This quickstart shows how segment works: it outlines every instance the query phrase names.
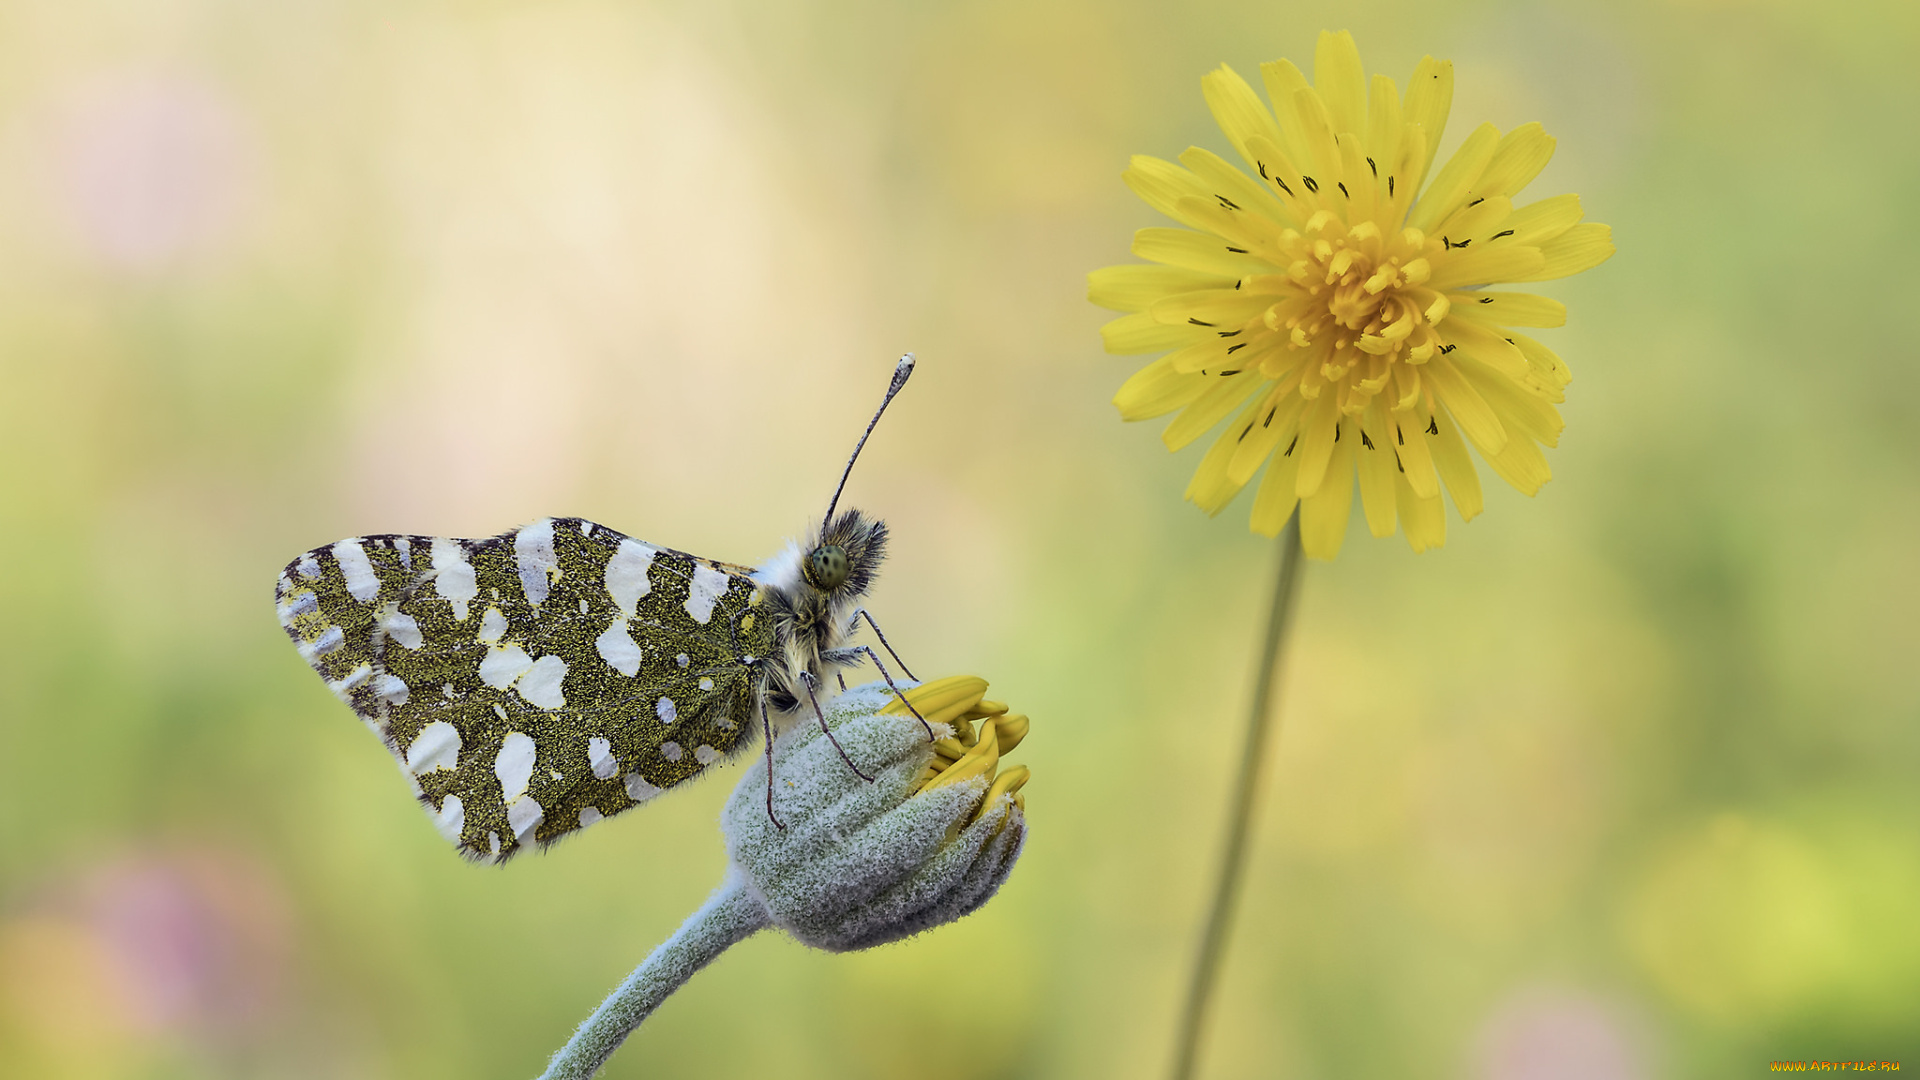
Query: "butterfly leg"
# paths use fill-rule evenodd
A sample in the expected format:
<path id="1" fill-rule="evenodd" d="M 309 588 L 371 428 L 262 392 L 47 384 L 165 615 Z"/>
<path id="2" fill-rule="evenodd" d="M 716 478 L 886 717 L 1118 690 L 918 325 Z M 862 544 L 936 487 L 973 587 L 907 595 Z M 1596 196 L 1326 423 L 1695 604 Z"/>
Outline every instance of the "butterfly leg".
<path id="1" fill-rule="evenodd" d="M 833 745 L 849 768 L 857 775 L 869 783 L 873 782 L 873 778 L 865 773 L 853 762 L 832 732 L 818 703 L 814 690 L 815 677 L 809 672 L 802 670 L 799 674 L 799 680 L 807 692 L 809 699 L 823 732 Z"/>
<path id="2" fill-rule="evenodd" d="M 935 736 L 930 725 L 905 696 L 892 679 L 890 674 L 870 646 L 852 646 L 823 652 L 822 657 L 829 662 L 837 662 L 841 660 L 854 663 L 861 654 L 872 661 L 893 693 L 923 725 L 926 729 L 929 741 L 935 741 Z"/>
<path id="3" fill-rule="evenodd" d="M 774 797 L 774 784 L 773 735 L 767 713 L 765 694 L 759 696 L 760 717 L 762 722 L 767 769 L 767 780 L 766 803 L 768 817 L 779 829 L 784 830 L 784 825 L 775 814 L 773 803 Z"/>
<path id="4" fill-rule="evenodd" d="M 863 607 L 854 612 L 856 617 L 864 617 L 882 645 L 902 669 L 908 679 L 919 681 L 891 646 L 869 612 Z M 876 658 L 876 667 L 878 662 Z"/>

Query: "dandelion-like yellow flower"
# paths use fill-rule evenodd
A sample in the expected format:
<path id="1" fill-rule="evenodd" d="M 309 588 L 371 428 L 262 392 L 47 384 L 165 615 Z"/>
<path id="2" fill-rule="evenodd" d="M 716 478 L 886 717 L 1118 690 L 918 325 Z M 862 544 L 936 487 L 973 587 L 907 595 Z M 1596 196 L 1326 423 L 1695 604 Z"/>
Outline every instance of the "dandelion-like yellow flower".
<path id="1" fill-rule="evenodd" d="M 1539 444 L 1556 445 L 1568 368 L 1550 349 L 1513 328 L 1563 325 L 1564 305 L 1538 295 L 1486 289 L 1490 283 L 1539 281 L 1568 276 L 1603 262 L 1614 251 L 1609 226 L 1583 222 L 1578 196 L 1568 194 L 1515 207 L 1513 197 L 1545 167 L 1555 143 L 1536 122 L 1503 133 L 1482 124 L 1429 182 L 1428 176 L 1452 100 L 1451 62 L 1422 59 L 1403 97 L 1385 75 L 1367 80 L 1350 33 L 1320 35 L 1313 85 L 1286 59 L 1261 65 L 1272 110 L 1226 65 L 1201 80 L 1206 100 L 1224 133 L 1259 179 L 1197 146 L 1174 163 L 1136 155 L 1123 178 L 1143 200 L 1188 228 L 1146 228 L 1136 234 L 1132 252 L 1157 264 L 1109 267 L 1090 274 L 1090 300 L 1127 314 L 1102 328 L 1108 352 L 1172 351 L 1131 376 L 1113 399 L 1125 420 L 1140 420 L 1180 411 L 1162 437 L 1176 451 L 1238 412 L 1202 460 L 1185 495 L 1216 514 L 1266 465 L 1250 515 L 1253 530 L 1276 536 L 1299 504 L 1305 553 L 1325 560 L 1339 553 L 1357 474 L 1365 517 L 1376 537 L 1402 527 L 1416 552 L 1444 543 L 1443 482 L 1465 521 L 1483 508 L 1477 472 L 1464 444 L 1470 441 L 1497 475 L 1530 496 L 1551 476 Z"/>

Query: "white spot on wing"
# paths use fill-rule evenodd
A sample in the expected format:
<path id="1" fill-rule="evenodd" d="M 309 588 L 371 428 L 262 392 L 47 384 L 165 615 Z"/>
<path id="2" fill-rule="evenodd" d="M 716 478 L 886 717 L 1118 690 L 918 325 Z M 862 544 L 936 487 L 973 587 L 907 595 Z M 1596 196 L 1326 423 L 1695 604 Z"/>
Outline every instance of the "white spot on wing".
<path id="1" fill-rule="evenodd" d="M 641 650 L 628 631 L 624 619 L 617 619 L 596 640 L 595 645 L 600 656 L 617 672 L 628 677 L 636 676 L 642 657 Z"/>
<path id="2" fill-rule="evenodd" d="M 319 577 L 321 573 L 320 564 L 310 555 L 303 558 L 297 565 L 296 569 L 301 576 L 306 579 L 314 579 Z"/>
<path id="3" fill-rule="evenodd" d="M 348 692 L 357 688 L 369 681 L 372 676 L 372 666 L 363 662 L 341 679 L 328 682 L 327 686 L 337 695 L 345 699 Z"/>
<path id="4" fill-rule="evenodd" d="M 551 573 L 557 569 L 557 558 L 554 548 L 553 520 L 548 517 L 525 527 L 515 534 L 514 545 L 523 592 L 530 603 L 538 605 L 547 598 L 552 580 Z"/>
<path id="5" fill-rule="evenodd" d="M 311 642 L 301 644 L 300 650 L 310 662 L 313 656 L 327 654 L 339 648 L 344 642 L 344 632 L 338 626 L 330 626 Z"/>
<path id="6" fill-rule="evenodd" d="M 510 803 L 507 808 L 507 819 L 519 843 L 525 844 L 531 841 L 534 829 L 544 820 L 544 809 L 537 801 L 530 797 L 522 797 Z"/>
<path id="7" fill-rule="evenodd" d="M 720 757 L 719 752 L 709 745 L 701 744 L 696 749 L 694 753 L 695 760 L 702 766 L 710 765 Z"/>
<path id="8" fill-rule="evenodd" d="M 432 816 L 435 828 L 444 839 L 451 843 L 458 843 L 464 824 L 464 806 L 458 795 L 447 795 L 439 812 Z"/>
<path id="9" fill-rule="evenodd" d="M 315 593 L 309 590 L 300 593 L 289 599 L 279 607 L 279 614 L 283 625 L 289 624 L 297 617 L 318 611 L 318 599 Z"/>
<path id="10" fill-rule="evenodd" d="M 677 720 L 677 709 L 674 702 L 670 698 L 663 696 L 658 699 L 656 706 L 656 715 L 662 724 L 671 725 Z"/>
<path id="11" fill-rule="evenodd" d="M 661 794 L 662 790 L 652 785 L 637 773 L 627 775 L 624 782 L 627 793 L 635 802 L 645 802 Z"/>
<path id="12" fill-rule="evenodd" d="M 448 721 L 436 721 L 425 726 L 408 747 L 405 762 L 407 770 L 416 775 L 440 769 L 453 769 L 457 767 L 457 760 L 462 741 L 457 729 Z"/>
<path id="13" fill-rule="evenodd" d="M 555 654 L 539 658 L 519 681 L 517 689 L 521 696 L 537 707 L 549 710 L 562 708 L 565 704 L 562 688 L 562 681 L 567 671 L 565 660 Z"/>
<path id="14" fill-rule="evenodd" d="M 410 650 L 418 650 L 423 642 L 423 637 L 417 622 L 413 616 L 391 609 L 383 615 L 381 626 L 383 630 L 391 640 Z"/>
<path id="15" fill-rule="evenodd" d="M 494 831 L 490 831 L 488 835 L 490 848 L 490 857 L 498 858 L 501 848 L 501 841 L 498 832 Z"/>
<path id="16" fill-rule="evenodd" d="M 522 732 L 510 732 L 504 739 L 494 765 L 494 770 L 502 786 L 504 800 L 510 804 L 525 793 L 532 774 L 536 753 L 534 741 Z"/>
<path id="17" fill-rule="evenodd" d="M 379 581 L 364 549 L 358 539 L 346 539 L 334 544 L 331 549 L 340 568 L 345 585 L 350 595 L 360 603 L 369 603 L 378 595 Z"/>
<path id="18" fill-rule="evenodd" d="M 468 605 L 478 594 L 476 574 L 461 545 L 449 538 L 433 538 L 430 550 L 432 566 L 435 572 L 434 584 L 438 595 L 450 602 L 456 621 L 464 621 L 468 614 Z"/>
<path id="19" fill-rule="evenodd" d="M 492 645 L 501 641 L 508 629 L 508 622 L 497 606 L 489 606 L 483 617 L 477 639 L 482 643 Z"/>
<path id="20" fill-rule="evenodd" d="M 506 689 L 533 666 L 532 658 L 518 645 L 510 645 L 503 648 L 492 648 L 479 666 L 479 674 L 486 684 L 497 689 Z"/>
<path id="21" fill-rule="evenodd" d="M 610 779 L 617 773 L 618 763 L 611 751 L 610 741 L 603 737 L 591 737 L 588 744 L 589 764 L 595 777 L 603 780 Z"/>
<path id="22" fill-rule="evenodd" d="M 395 707 L 405 704 L 409 698 L 409 688 L 405 682 L 391 673 L 382 673 L 374 679 L 373 689 L 377 697 Z"/>
<path id="23" fill-rule="evenodd" d="M 593 806 L 582 807 L 579 816 L 579 823 L 582 828 L 589 826 L 603 819 L 601 812 Z"/>
<path id="24" fill-rule="evenodd" d="M 667 741 L 660 745 L 660 752 L 665 759 L 670 762 L 679 762 L 684 755 L 683 749 L 677 742 Z"/>
<path id="25" fill-rule="evenodd" d="M 609 593 L 624 616 L 630 619 L 636 614 L 638 601 L 650 591 L 648 571 L 658 549 L 627 537 L 623 539 L 606 566 L 605 583 Z"/>
<path id="26" fill-rule="evenodd" d="M 704 677 L 699 680 L 699 688 L 704 691 L 711 691 L 714 687 L 714 681 L 710 678 Z"/>
<path id="27" fill-rule="evenodd" d="M 701 563 L 696 563 L 689 589 L 689 594 L 684 606 L 690 616 L 703 625 L 710 621 L 714 606 L 719 597 L 727 590 L 730 580 L 726 573 Z"/>

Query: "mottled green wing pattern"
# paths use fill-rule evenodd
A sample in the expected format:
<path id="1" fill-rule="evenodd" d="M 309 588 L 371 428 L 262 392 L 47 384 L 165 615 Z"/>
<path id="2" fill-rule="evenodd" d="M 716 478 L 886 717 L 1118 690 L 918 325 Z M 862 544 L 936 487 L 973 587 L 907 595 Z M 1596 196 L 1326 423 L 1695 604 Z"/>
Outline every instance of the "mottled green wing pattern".
<path id="1" fill-rule="evenodd" d="M 278 578 L 279 616 L 301 655 L 386 743 L 445 837 L 471 858 L 495 862 L 648 800 L 746 744 L 754 728 L 760 678 L 752 662 L 773 649 L 773 632 L 750 569 L 660 548 L 581 519 L 546 519 L 497 537 L 475 540 L 406 536 L 353 537 L 296 558 Z"/>

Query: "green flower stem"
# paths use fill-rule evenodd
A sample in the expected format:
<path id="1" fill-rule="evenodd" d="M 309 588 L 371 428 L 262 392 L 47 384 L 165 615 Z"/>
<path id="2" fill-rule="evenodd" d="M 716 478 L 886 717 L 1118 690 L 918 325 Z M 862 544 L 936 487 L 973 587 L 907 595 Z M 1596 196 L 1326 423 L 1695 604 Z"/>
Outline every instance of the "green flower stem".
<path id="1" fill-rule="evenodd" d="M 1256 793 L 1259 788 L 1272 722 L 1272 700 L 1296 590 L 1300 562 L 1299 517 L 1297 510 L 1281 534 L 1279 568 L 1252 700 L 1250 718 L 1229 814 L 1225 846 L 1206 926 L 1196 960 L 1179 1031 L 1173 1073 L 1174 1080 L 1190 1080 L 1194 1074 L 1199 1043 L 1224 952 L 1244 871 Z"/>
<path id="2" fill-rule="evenodd" d="M 736 873 L 730 870 L 725 881 L 698 911 L 691 915 L 669 939 L 656 948 L 605 1000 L 552 1059 L 540 1080 L 589 1080 L 637 1026 L 698 970 L 714 960 L 729 947 L 771 924 L 765 908 Z"/>

